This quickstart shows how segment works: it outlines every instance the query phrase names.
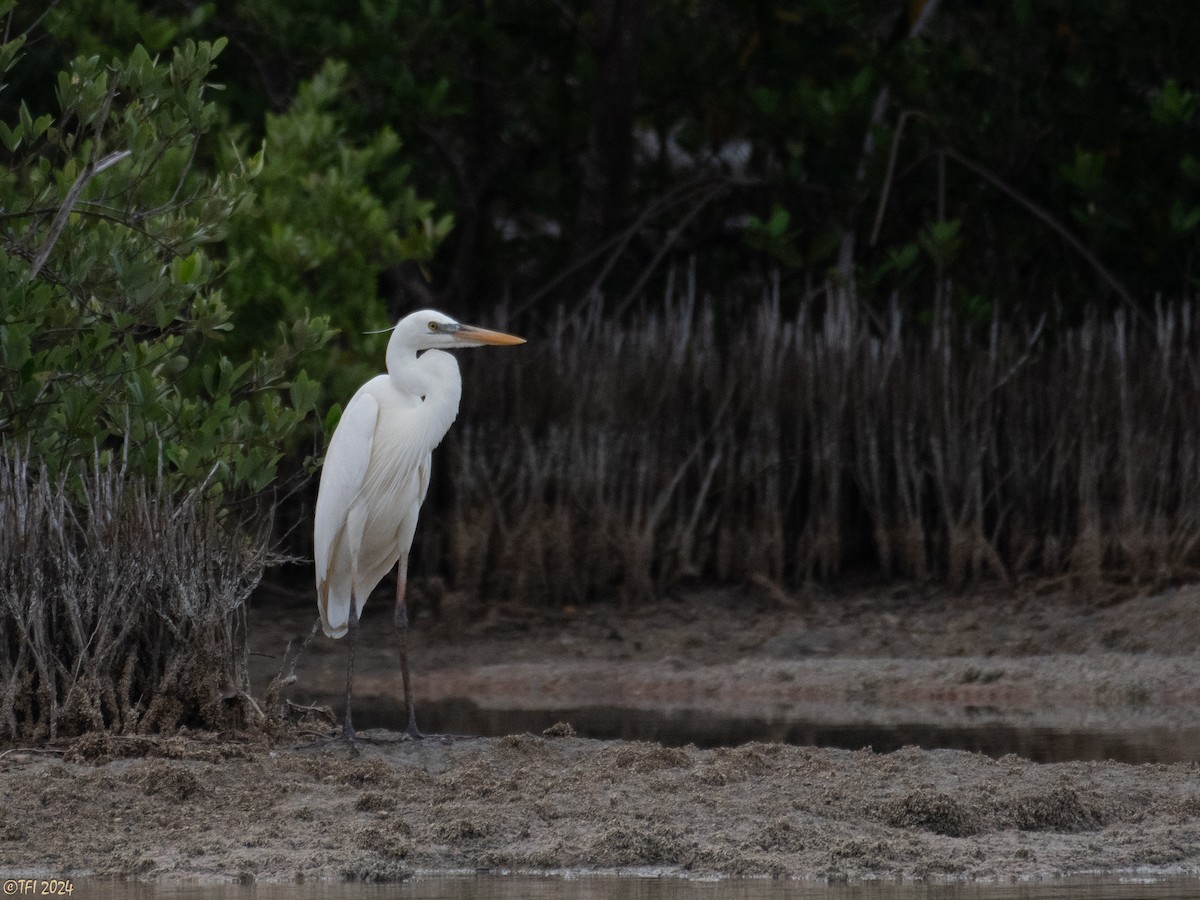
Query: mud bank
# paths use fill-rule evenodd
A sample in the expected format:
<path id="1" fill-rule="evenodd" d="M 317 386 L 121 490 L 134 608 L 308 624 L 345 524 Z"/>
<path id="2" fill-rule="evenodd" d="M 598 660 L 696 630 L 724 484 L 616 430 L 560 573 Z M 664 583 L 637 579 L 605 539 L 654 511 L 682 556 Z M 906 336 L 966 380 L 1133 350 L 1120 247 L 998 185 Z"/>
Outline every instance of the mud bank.
<path id="1" fill-rule="evenodd" d="M 416 871 L 610 869 L 641 867 L 692 874 L 847 879 L 884 876 L 984 878 L 1045 877 L 1125 868 L 1200 873 L 1200 773 L 1194 765 L 1130 766 L 1108 763 L 1038 765 L 1013 756 L 996 760 L 977 754 L 909 749 L 887 754 L 754 744 L 713 750 L 525 735 L 494 739 L 404 741 L 382 731 L 355 756 L 342 747 L 309 749 L 269 748 L 180 738 L 136 747 L 96 740 L 75 750 L 70 761 L 17 752 L 0 759 L 0 783 L 7 801 L 0 815 L 0 868 L 7 872 L 88 873 L 139 878 L 224 878 L 245 880 L 400 879 Z M 157 756 L 104 761 L 105 754 L 132 749 Z"/>
<path id="2" fill-rule="evenodd" d="M 377 729 L 356 756 L 340 745 L 301 746 L 312 736 L 270 741 L 223 734 L 131 739 L 93 736 L 52 748 L 7 748 L 0 756 L 0 867 L 6 874 L 105 875 L 154 879 L 212 878 L 244 880 L 393 879 L 436 871 L 625 871 L 852 880 L 871 877 L 1038 878 L 1123 870 L 1200 874 L 1200 769 L 1195 762 L 1136 766 L 1103 761 L 1038 764 L 1020 757 L 910 748 L 891 753 L 754 743 L 716 749 L 588 739 L 563 726 L 546 734 L 411 742 Z M 468 697 L 476 703 L 552 708 L 601 702 L 651 710 L 810 707 L 813 714 L 900 720 L 941 716 L 948 721 L 981 704 L 1002 720 L 1194 729 L 1200 712 L 1199 591 L 1189 588 L 1085 603 L 1066 595 L 915 596 L 894 590 L 802 599 L 768 593 L 709 593 L 635 612 L 600 609 L 549 614 L 498 607 L 476 622 L 459 618 L 448 601 L 440 619 L 418 618 L 413 644 L 419 698 Z M 263 604 L 251 616 L 259 682 L 283 665 L 287 640 L 304 636 L 313 617 L 307 607 Z M 363 698 L 396 693 L 394 658 L 384 611 L 368 611 L 358 667 Z M 307 704 L 340 691 L 344 647 L 318 637 L 298 663 L 292 701 Z"/>

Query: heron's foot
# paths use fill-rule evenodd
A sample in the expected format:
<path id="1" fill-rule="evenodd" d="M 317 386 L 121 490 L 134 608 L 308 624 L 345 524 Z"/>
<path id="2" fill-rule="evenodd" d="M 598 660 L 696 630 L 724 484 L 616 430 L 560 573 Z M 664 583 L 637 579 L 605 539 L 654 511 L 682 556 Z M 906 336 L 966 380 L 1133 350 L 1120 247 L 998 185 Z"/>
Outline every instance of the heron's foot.
<path id="1" fill-rule="evenodd" d="M 408 725 L 404 733 L 409 740 L 421 740 L 427 736 L 420 731 L 416 724 L 415 720 L 410 720 Z"/>

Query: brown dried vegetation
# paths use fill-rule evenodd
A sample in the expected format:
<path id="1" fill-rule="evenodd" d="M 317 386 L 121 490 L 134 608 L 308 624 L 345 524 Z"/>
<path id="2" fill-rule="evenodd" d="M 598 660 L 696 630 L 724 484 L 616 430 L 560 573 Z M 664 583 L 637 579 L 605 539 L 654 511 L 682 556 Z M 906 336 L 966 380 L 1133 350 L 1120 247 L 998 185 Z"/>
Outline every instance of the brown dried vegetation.
<path id="1" fill-rule="evenodd" d="M 1189 304 L 1158 307 L 1150 319 L 1093 316 L 1076 325 L 1008 322 L 972 329 L 945 316 L 920 325 L 896 308 L 876 319 L 834 296 L 786 315 L 770 292 L 753 311 L 736 316 L 691 294 L 624 322 L 562 315 L 521 353 L 488 355 L 488 379 L 463 355 L 468 386 L 460 426 L 452 430 L 420 535 L 420 566 L 450 575 L 458 595 L 572 605 L 616 592 L 632 603 L 682 579 L 752 582 L 783 598 L 778 586 L 834 576 L 849 569 L 959 584 L 980 577 L 1066 576 L 1084 587 L 1115 576 L 1150 585 L 1194 571 L 1200 537 L 1200 327 Z M 129 735 L 191 727 L 219 729 L 259 713 L 245 692 L 244 602 L 270 558 L 264 534 L 248 534 L 194 496 L 171 498 L 159 485 L 95 466 L 75 483 L 55 481 L 11 448 L 0 465 L 0 734 L 8 739 L 44 739 L 99 729 Z"/>
<path id="2" fill-rule="evenodd" d="M 159 484 L 97 465 L 73 481 L 51 478 L 26 457 L 12 452 L 0 454 L 0 705 L 0 738 L 44 740 L 89 731 L 110 731 L 126 735 L 175 730 L 181 726 L 222 729 L 257 713 L 246 691 L 245 601 L 269 559 L 263 534 L 247 534 L 204 503 L 196 494 L 175 498 Z"/>
<path id="3" fill-rule="evenodd" d="M 687 298 L 623 323 L 564 315 L 520 353 L 488 357 L 485 379 L 468 359 L 463 413 L 441 462 L 454 497 L 434 499 L 450 512 L 422 523 L 420 559 L 425 567 L 447 572 L 467 594 L 576 603 L 616 589 L 627 601 L 648 598 L 661 586 L 688 577 L 778 585 L 830 577 L 849 569 L 962 584 L 972 579 L 1066 576 L 1083 586 L 1111 576 L 1150 584 L 1194 570 L 1200 538 L 1200 329 L 1190 305 L 1161 306 L 1146 320 L 1121 312 L 1071 325 L 999 321 L 974 329 L 947 317 L 921 325 L 897 308 L 876 319 L 840 303 L 805 306 L 789 317 L 769 295 L 753 312 L 732 317 L 714 303 Z"/>

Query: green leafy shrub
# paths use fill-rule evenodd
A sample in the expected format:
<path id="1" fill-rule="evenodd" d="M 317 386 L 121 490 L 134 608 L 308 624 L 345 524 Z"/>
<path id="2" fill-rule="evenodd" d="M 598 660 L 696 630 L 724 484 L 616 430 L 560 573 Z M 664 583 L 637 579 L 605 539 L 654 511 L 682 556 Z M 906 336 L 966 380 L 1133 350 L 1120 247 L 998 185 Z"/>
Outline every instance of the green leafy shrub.
<path id="1" fill-rule="evenodd" d="M 18 118 L 0 126 L 8 157 L 0 177 L 0 374 L 0 430 L 57 475 L 98 452 L 104 465 L 119 451 L 132 471 L 150 475 L 163 466 L 168 489 L 205 483 L 213 494 L 261 492 L 272 482 L 283 441 L 314 404 L 312 392 L 292 389 L 287 376 L 294 357 L 328 340 L 326 323 L 299 313 L 282 341 L 269 354 L 254 350 L 234 359 L 222 351 L 222 340 L 232 326 L 230 307 L 220 284 L 225 263 L 211 248 L 228 234 L 231 220 L 253 201 L 248 167 L 209 174 L 193 165 L 200 141 L 220 121 L 206 82 L 222 45 L 187 42 L 161 63 L 139 48 L 124 60 L 77 59 L 58 79 L 58 113 L 30 112 L 22 103 Z M 4 46 L 0 60 L 12 66 L 18 47 Z"/>
<path id="2" fill-rule="evenodd" d="M 209 173 L 196 164 L 201 143 L 221 122 L 207 80 L 222 43 L 185 43 L 161 62 L 139 47 L 124 59 L 77 58 L 57 79 L 57 112 L 30 111 L 24 103 L 0 128 L 6 163 L 0 170 L 0 537 L 0 729 L 7 738 L 51 738 L 95 727 L 123 731 L 169 730 L 183 724 L 217 727 L 244 721 L 246 691 L 244 602 L 268 561 L 269 509 L 229 503 L 259 496 L 271 485 L 286 440 L 316 401 L 310 381 L 288 377 L 297 356 L 329 339 L 325 322 L 299 311 L 269 352 L 227 353 L 232 313 L 221 286 L 228 263 L 220 252 L 233 219 L 255 203 L 250 183 L 258 162 Z M 6 71 L 18 61 L 20 39 L 0 47 L 0 65 Z"/>
<path id="3" fill-rule="evenodd" d="M 309 311 L 321 314 L 317 328 L 329 321 L 341 334 L 318 354 L 305 357 L 306 374 L 292 380 L 296 400 L 326 408 L 349 398 L 363 381 L 380 370 L 388 335 L 364 333 L 392 324 L 393 316 L 379 290 L 380 273 L 405 261 L 428 259 L 452 226 L 450 216 L 436 217 L 432 204 L 419 198 L 407 181 L 407 169 L 399 158 L 400 143 L 394 132 L 385 127 L 362 142 L 349 137 L 337 106 L 345 97 L 346 64 L 331 61 L 301 87 L 286 113 L 267 116 L 263 148 L 252 161 L 256 202 L 242 208 L 230 221 L 225 245 L 231 262 L 223 285 L 236 298 L 229 344 L 234 355 L 252 356 L 260 346 L 311 347 Z M 387 202 L 377 184 L 385 178 L 394 196 Z M 235 169 L 239 162 L 227 144 L 226 165 Z"/>

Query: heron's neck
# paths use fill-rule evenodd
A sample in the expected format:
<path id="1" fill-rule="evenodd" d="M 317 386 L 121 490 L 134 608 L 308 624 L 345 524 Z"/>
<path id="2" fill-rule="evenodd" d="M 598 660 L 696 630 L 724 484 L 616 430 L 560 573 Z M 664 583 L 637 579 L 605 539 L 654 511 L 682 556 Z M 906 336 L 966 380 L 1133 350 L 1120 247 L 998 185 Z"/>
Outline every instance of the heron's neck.
<path id="1" fill-rule="evenodd" d="M 461 380 L 457 363 L 452 354 L 436 350 L 429 350 L 419 356 L 412 350 L 389 346 L 387 357 L 388 377 L 399 392 L 415 401 L 427 406 L 431 416 L 438 419 L 446 419 L 446 428 L 456 415 L 461 397 Z"/>

